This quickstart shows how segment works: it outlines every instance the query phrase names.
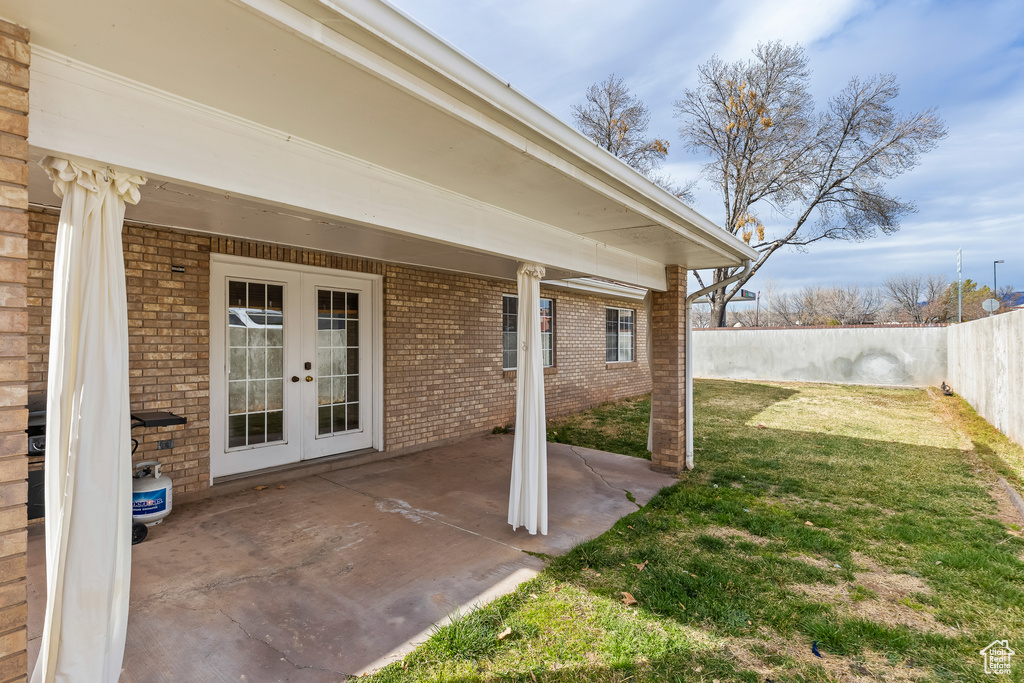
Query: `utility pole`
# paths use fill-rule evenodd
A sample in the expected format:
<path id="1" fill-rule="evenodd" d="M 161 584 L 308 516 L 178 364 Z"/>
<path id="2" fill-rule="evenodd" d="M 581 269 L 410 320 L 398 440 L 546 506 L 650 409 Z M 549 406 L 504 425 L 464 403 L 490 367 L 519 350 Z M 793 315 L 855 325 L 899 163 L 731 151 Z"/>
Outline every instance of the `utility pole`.
<path id="1" fill-rule="evenodd" d="M 957 252 L 958 289 L 958 322 L 962 322 L 962 279 L 961 275 L 962 271 L 962 248 L 959 248 Z"/>
<path id="2" fill-rule="evenodd" d="M 755 323 L 755 327 L 759 327 L 759 311 L 760 295 L 760 291 L 758 291 L 756 297 L 756 302 Z"/>

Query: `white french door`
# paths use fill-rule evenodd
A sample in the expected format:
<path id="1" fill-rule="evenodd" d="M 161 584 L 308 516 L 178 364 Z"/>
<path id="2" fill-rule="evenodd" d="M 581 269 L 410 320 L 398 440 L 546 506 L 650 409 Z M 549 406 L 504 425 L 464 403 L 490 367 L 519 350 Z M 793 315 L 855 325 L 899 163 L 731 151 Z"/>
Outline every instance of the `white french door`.
<path id="1" fill-rule="evenodd" d="M 295 268 L 244 259 L 216 257 L 211 260 L 211 478 L 235 474 L 378 446 L 378 411 L 379 278 L 322 269 Z"/>

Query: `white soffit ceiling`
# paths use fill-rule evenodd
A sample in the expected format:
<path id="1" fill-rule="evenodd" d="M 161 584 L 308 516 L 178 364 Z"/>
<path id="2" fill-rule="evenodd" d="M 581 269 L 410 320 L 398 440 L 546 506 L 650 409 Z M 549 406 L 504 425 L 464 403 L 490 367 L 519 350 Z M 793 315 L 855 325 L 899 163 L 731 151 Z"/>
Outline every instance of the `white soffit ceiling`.
<path id="1" fill-rule="evenodd" d="M 126 207 L 126 223 L 189 230 L 195 232 L 297 248 L 345 254 L 353 257 L 515 281 L 518 264 L 515 260 L 460 248 L 456 245 L 405 236 L 367 226 L 356 225 L 306 211 L 285 209 L 243 197 L 230 196 L 212 190 L 189 187 L 168 181 L 150 179 L 140 190 L 141 202 Z M 46 174 L 38 165 L 39 153 L 35 151 L 30 166 L 30 201 L 33 206 L 59 212 L 60 200 L 53 192 Z M 580 274 L 551 267 L 548 277 L 569 278 Z"/>

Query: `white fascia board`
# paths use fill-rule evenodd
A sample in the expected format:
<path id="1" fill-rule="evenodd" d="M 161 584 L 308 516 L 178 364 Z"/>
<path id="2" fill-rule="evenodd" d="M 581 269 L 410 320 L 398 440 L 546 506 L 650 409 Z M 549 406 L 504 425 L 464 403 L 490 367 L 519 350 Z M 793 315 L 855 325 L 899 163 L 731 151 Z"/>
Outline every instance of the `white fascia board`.
<path id="1" fill-rule="evenodd" d="M 486 253 L 658 289 L 666 288 L 664 265 L 472 199 L 280 132 L 89 66 L 40 47 L 33 53 L 29 144 L 40 150 L 91 160 L 152 176 L 248 197 L 278 206 L 299 208 L 352 223 L 379 228 Z"/>
<path id="2" fill-rule="evenodd" d="M 561 289 L 582 291 L 605 297 L 624 298 L 635 300 L 643 300 L 648 290 L 643 288 L 612 282 L 608 282 L 591 278 L 570 278 L 562 280 L 552 280 L 542 281 L 541 285 Z"/>
<path id="3" fill-rule="evenodd" d="M 321 4 L 357 23 L 393 47 L 430 66 L 554 142 L 560 147 L 643 196 L 659 213 L 664 212 L 673 217 L 668 223 L 691 238 L 697 238 L 692 229 L 677 223 L 679 219 L 708 234 L 719 248 L 707 243 L 708 248 L 723 254 L 723 249 L 734 257 L 757 258 L 757 252 L 707 219 L 597 145 L 557 117 L 516 90 L 508 83 L 482 66 L 437 35 L 383 0 L 316 0 Z"/>
<path id="4" fill-rule="evenodd" d="M 723 266 L 758 257 L 755 251 L 607 152 L 418 23 L 381 0 L 293 0 L 294 5 L 315 7 L 349 21 L 506 114 L 551 142 L 561 155 L 530 140 L 486 116 L 477 109 L 427 83 L 282 0 L 232 0 L 272 20 L 285 29 L 324 48 L 335 55 L 418 98 L 485 131 L 581 183 L 609 197 L 652 222 L 662 225 L 724 257 Z M 606 181 L 599 180 L 587 168 L 605 176 Z"/>

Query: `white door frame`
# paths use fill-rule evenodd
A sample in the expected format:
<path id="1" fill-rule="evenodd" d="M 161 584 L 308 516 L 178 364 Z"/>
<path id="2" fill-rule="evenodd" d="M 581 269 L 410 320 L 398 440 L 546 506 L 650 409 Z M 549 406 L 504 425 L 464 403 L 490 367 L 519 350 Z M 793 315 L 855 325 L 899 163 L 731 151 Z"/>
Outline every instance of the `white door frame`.
<path id="1" fill-rule="evenodd" d="M 210 424 L 210 484 L 219 474 L 215 474 L 214 451 L 221 452 L 221 447 L 214 447 L 215 443 L 226 442 L 227 400 L 226 363 L 226 312 L 220 304 L 228 269 L 251 268 L 255 279 L 271 279 L 267 275 L 276 271 L 283 277 L 296 274 L 319 274 L 367 281 L 370 286 L 372 318 L 368 325 L 360 328 L 369 330 L 370 338 L 367 345 L 372 351 L 371 377 L 372 385 L 371 398 L 367 406 L 372 423 L 369 427 L 372 449 L 383 450 L 383 349 L 383 277 L 379 275 L 230 255 L 210 254 L 210 380 L 209 384 Z M 290 438 L 302 439 L 301 434 L 294 434 Z M 235 272 L 230 277 L 246 277 Z M 292 315 L 299 316 L 301 311 L 295 310 Z M 292 374 L 290 369 L 286 369 L 285 376 Z M 292 383 L 285 381 L 286 388 Z"/>

